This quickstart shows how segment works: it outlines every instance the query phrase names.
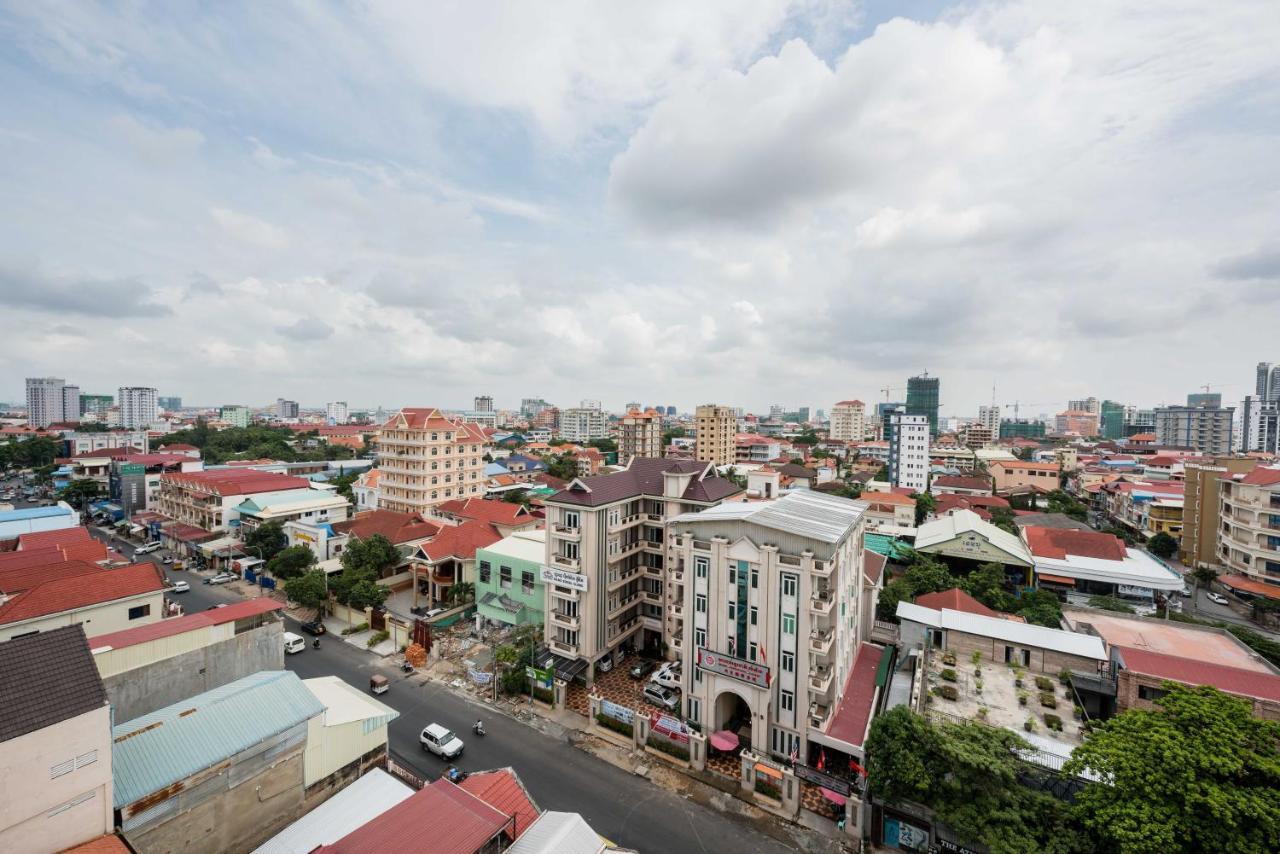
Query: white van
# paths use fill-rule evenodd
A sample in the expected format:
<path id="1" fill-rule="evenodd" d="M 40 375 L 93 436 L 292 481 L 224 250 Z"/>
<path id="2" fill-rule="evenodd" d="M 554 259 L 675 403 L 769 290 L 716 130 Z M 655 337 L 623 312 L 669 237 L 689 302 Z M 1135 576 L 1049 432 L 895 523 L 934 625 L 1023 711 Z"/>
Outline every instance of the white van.
<path id="1" fill-rule="evenodd" d="M 306 646 L 306 642 L 304 638 L 296 634 L 289 632 L 283 632 L 284 642 L 284 650 L 287 655 L 304 651 Z"/>
<path id="2" fill-rule="evenodd" d="M 134 554 L 138 555 L 150 553 L 159 550 L 162 546 L 161 542 L 157 541 L 153 541 L 144 544 L 136 548 Z"/>

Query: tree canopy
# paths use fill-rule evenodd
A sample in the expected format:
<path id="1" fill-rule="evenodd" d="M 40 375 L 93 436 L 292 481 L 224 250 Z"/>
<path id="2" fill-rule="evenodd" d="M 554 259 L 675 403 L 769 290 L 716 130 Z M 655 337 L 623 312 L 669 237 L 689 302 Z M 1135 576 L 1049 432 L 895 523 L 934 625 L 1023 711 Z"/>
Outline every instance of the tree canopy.
<path id="1" fill-rule="evenodd" d="M 284 589 L 288 598 L 297 603 L 302 607 L 316 610 L 318 619 L 320 610 L 327 598 L 325 573 L 321 570 L 313 570 L 302 575 L 285 580 Z"/>
<path id="2" fill-rule="evenodd" d="M 352 539 L 341 554 L 340 559 L 343 571 L 330 581 L 330 588 L 337 601 L 356 609 L 381 605 L 389 594 L 388 588 L 375 583 L 384 571 L 398 565 L 402 559 L 401 554 L 392 543 L 379 533 L 370 537 Z"/>
<path id="3" fill-rule="evenodd" d="M 1011 508 L 1005 507 L 993 507 L 991 510 L 991 523 L 999 528 L 1018 537 L 1019 531 L 1014 521 L 1015 516 Z"/>
<path id="4" fill-rule="evenodd" d="M 254 459 L 265 458 L 289 461 L 344 460 L 354 458 L 357 452 L 344 445 L 332 445 L 319 438 L 317 432 L 297 433 L 288 428 L 257 425 L 242 428 L 234 427 L 218 431 L 211 430 L 201 418 L 195 426 L 169 434 L 160 440 L 159 444 L 186 443 L 201 449 L 203 460 L 210 464 L 220 464 L 232 459 Z M 313 442 L 315 447 L 302 447 Z"/>
<path id="5" fill-rule="evenodd" d="M 1178 550 L 1178 541 L 1166 532 L 1162 531 L 1156 534 L 1148 541 L 1147 548 L 1153 554 L 1163 559 L 1167 559 L 1173 556 Z"/>
<path id="6" fill-rule="evenodd" d="M 243 539 L 246 552 L 269 562 L 287 546 L 288 540 L 281 523 L 272 521 L 260 525 L 245 533 Z"/>
<path id="7" fill-rule="evenodd" d="M 1063 769 L 1075 775 L 1087 769 L 1101 778 L 1076 795 L 1074 812 L 1078 821 L 1099 838 L 1106 850 L 1129 854 L 1164 852 L 1275 852 L 1280 835 L 1280 723 L 1252 717 L 1250 704 L 1205 685 L 1193 688 L 1165 682 L 1168 694 L 1157 702 L 1158 710 L 1131 710 L 1099 725 Z"/>
<path id="8" fill-rule="evenodd" d="M 288 579 L 302 574 L 316 564 L 316 557 L 308 546 L 300 544 L 282 549 L 267 562 L 266 569 L 275 577 L 281 579 Z"/>
<path id="9" fill-rule="evenodd" d="M 933 495 L 927 491 L 920 493 L 914 494 L 915 504 L 915 524 L 917 527 L 923 524 L 929 513 L 933 512 L 936 508 L 936 501 Z"/>
<path id="10" fill-rule="evenodd" d="M 50 437 L 38 436 L 21 440 L 13 439 L 0 445 L 0 470 L 12 468 L 34 468 L 52 464 L 55 458 L 62 455 L 62 443 Z"/>
<path id="11" fill-rule="evenodd" d="M 548 467 L 547 474 L 562 480 L 571 481 L 578 476 L 577 460 L 573 453 L 568 451 L 548 456 L 544 460 Z"/>
<path id="12" fill-rule="evenodd" d="M 1087 516 L 1087 506 L 1059 488 L 1046 495 L 1048 512 L 1064 514 L 1078 521 L 1084 521 Z"/>
<path id="13" fill-rule="evenodd" d="M 78 479 L 71 482 L 59 492 L 59 498 L 77 509 L 83 510 L 89 501 L 97 497 L 102 493 L 101 486 L 97 481 L 90 479 Z"/>

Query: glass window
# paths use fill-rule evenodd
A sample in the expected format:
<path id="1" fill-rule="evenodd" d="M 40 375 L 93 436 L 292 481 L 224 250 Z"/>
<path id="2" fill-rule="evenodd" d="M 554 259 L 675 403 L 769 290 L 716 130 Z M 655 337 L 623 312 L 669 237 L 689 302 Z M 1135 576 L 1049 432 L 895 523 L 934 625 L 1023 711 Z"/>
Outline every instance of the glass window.
<path id="1" fill-rule="evenodd" d="M 707 608 L 707 597 L 703 594 L 697 594 L 695 597 L 695 611 L 699 613 L 705 613 Z"/>
<path id="2" fill-rule="evenodd" d="M 728 581 L 729 585 L 733 586 L 737 584 L 737 575 L 735 566 L 730 566 L 728 572 Z"/>
<path id="3" fill-rule="evenodd" d="M 780 691 L 780 710 L 789 712 L 794 710 L 794 695 L 792 691 Z"/>
<path id="4" fill-rule="evenodd" d="M 754 641 L 748 644 L 748 659 L 754 662 L 757 658 L 757 645 Z"/>
<path id="5" fill-rule="evenodd" d="M 759 571 L 756 567 L 751 570 L 751 585 L 752 589 L 758 589 L 759 579 Z"/>
<path id="6" fill-rule="evenodd" d="M 796 616 L 789 614 L 784 614 L 782 617 L 782 630 L 784 634 L 790 635 L 794 635 L 796 631 Z"/>
<path id="7" fill-rule="evenodd" d="M 128 619 L 131 620 L 139 619 L 150 615 L 151 611 L 151 606 L 148 602 L 148 604 L 141 605 L 129 608 L 128 613 Z"/>
<path id="8" fill-rule="evenodd" d="M 535 578 L 533 571 L 522 571 L 522 592 L 526 594 L 532 594 L 534 590 Z"/>
<path id="9" fill-rule="evenodd" d="M 795 656 L 794 652 L 784 651 L 781 654 L 781 669 L 785 672 L 792 673 L 795 669 Z"/>
<path id="10" fill-rule="evenodd" d="M 502 589 L 509 589 L 512 585 L 512 568 L 508 566 L 500 566 L 500 585 Z"/>
<path id="11" fill-rule="evenodd" d="M 781 576 L 781 587 L 783 596 L 797 596 L 798 578 L 794 575 L 786 574 Z"/>
<path id="12" fill-rule="evenodd" d="M 572 559 L 577 559 L 579 555 L 578 543 L 564 542 L 562 545 L 562 553 L 564 557 Z"/>
<path id="13" fill-rule="evenodd" d="M 750 609 L 750 625 L 756 626 L 758 621 L 758 608 L 753 605 Z"/>
<path id="14" fill-rule="evenodd" d="M 732 622 L 736 616 L 736 612 L 735 603 L 731 602 L 728 605 L 728 619 Z"/>
<path id="15" fill-rule="evenodd" d="M 487 561 L 480 561 L 478 565 L 479 573 L 479 579 L 481 583 L 486 584 L 490 583 L 491 577 L 491 564 Z"/>
<path id="16" fill-rule="evenodd" d="M 701 578 L 706 578 L 708 574 L 709 563 L 709 559 L 705 557 L 695 557 L 694 560 L 696 577 Z"/>

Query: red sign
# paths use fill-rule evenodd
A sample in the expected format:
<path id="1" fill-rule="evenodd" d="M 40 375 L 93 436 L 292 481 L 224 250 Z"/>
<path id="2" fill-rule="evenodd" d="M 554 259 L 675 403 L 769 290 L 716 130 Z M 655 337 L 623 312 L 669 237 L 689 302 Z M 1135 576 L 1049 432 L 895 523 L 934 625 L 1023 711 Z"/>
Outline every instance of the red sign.
<path id="1" fill-rule="evenodd" d="M 697 665 L 705 670 L 732 678 L 763 688 L 768 688 L 771 680 L 770 670 L 766 665 L 716 652 L 703 648 L 698 648 Z"/>
<path id="2" fill-rule="evenodd" d="M 684 723 L 678 719 L 658 711 L 653 711 L 650 716 L 651 727 L 653 731 L 665 736 L 671 740 L 687 744 L 689 740 L 688 730 Z"/>

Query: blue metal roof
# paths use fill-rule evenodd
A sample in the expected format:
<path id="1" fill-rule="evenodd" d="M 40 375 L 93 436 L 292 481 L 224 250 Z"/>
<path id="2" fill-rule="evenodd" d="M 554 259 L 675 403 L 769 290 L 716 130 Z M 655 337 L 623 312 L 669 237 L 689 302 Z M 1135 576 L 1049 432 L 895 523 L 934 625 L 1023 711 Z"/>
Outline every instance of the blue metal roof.
<path id="1" fill-rule="evenodd" d="M 324 712 L 325 708 L 294 673 L 287 671 L 262 671 L 114 727 L 113 763 L 114 807 L 121 808 Z"/>
<path id="2" fill-rule="evenodd" d="M 0 512 L 0 522 L 11 521 L 16 521 L 65 515 L 72 515 L 74 511 L 56 506 L 26 508 Z"/>

